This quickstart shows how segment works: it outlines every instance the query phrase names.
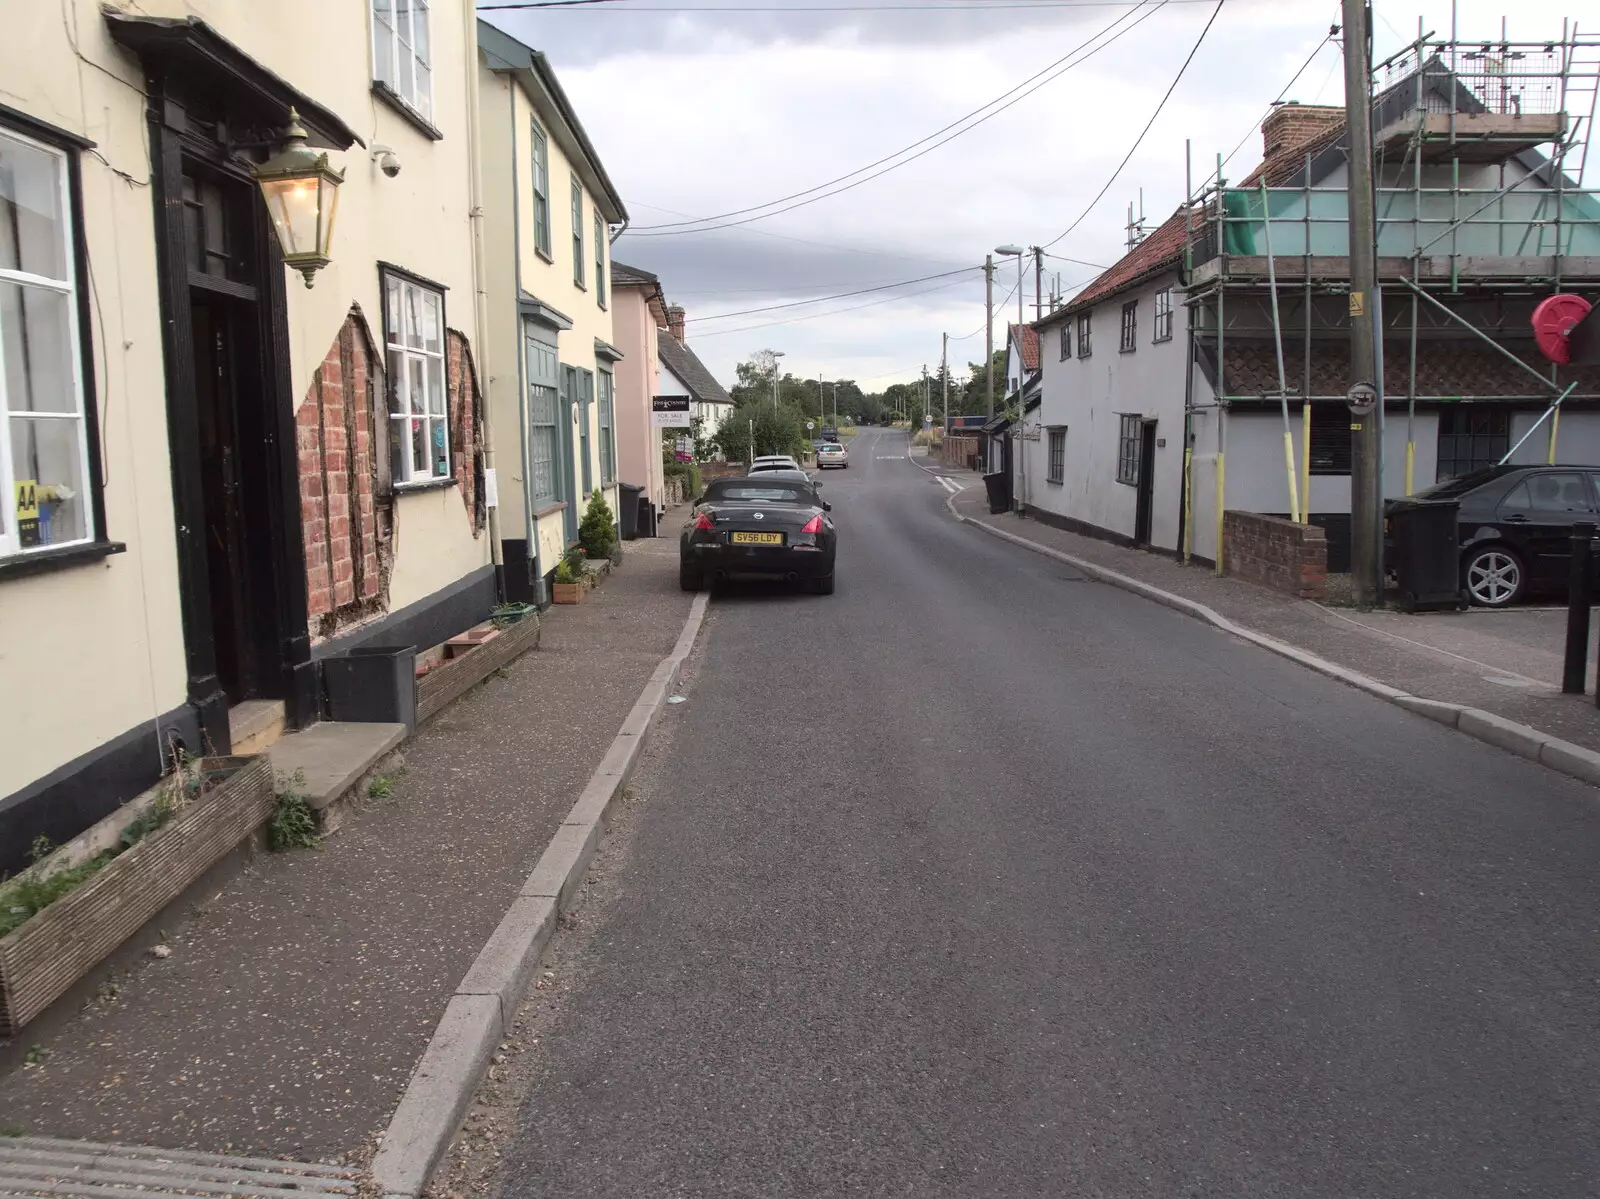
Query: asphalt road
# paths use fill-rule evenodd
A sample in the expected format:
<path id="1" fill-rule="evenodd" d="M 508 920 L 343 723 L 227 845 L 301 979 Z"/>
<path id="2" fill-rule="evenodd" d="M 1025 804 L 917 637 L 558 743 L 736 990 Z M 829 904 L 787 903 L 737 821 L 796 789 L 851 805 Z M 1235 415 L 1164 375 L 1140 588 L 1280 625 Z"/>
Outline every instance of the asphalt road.
<path id="1" fill-rule="evenodd" d="M 1600 1186 L 1600 795 L 948 519 L 942 486 L 904 458 L 904 436 L 867 430 L 826 486 L 842 536 L 837 594 L 827 598 L 744 592 L 715 599 L 697 677 L 644 787 L 613 897 L 597 906 L 580 971 L 549 1034 L 507 1173 L 512 1196 L 1596 1196 Z"/>

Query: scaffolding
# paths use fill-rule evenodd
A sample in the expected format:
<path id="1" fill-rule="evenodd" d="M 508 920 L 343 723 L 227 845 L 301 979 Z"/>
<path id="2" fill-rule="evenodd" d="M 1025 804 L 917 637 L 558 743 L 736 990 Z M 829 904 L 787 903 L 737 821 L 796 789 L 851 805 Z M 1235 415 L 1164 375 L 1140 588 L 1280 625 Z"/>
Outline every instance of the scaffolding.
<path id="1" fill-rule="evenodd" d="M 1374 68 L 1372 110 L 1377 191 L 1379 374 L 1376 413 L 1406 405 L 1405 491 L 1412 494 L 1416 405 L 1428 404 L 1542 404 L 1550 424 L 1548 457 L 1554 462 L 1561 401 L 1600 398 L 1559 382 L 1556 368 L 1526 364 L 1493 336 L 1529 338 L 1528 318 L 1537 299 L 1567 287 L 1600 285 L 1600 191 L 1582 188 L 1600 88 L 1600 35 L 1580 34 L 1569 21 L 1558 40 L 1509 41 L 1467 41 L 1457 38 L 1453 20 L 1448 39 L 1426 33 Z M 1226 181 L 1220 154 L 1213 174 L 1186 198 L 1184 262 L 1191 356 L 1214 379 L 1214 401 L 1186 400 L 1185 530 L 1192 530 L 1189 432 L 1200 409 L 1218 409 L 1216 507 L 1219 570 L 1227 413 L 1235 404 L 1277 408 L 1283 419 L 1289 513 L 1298 522 L 1309 520 L 1313 405 L 1348 403 L 1345 388 L 1328 382 L 1348 378 L 1346 356 L 1337 371 L 1314 371 L 1319 349 L 1324 367 L 1348 350 L 1349 232 L 1342 119 L 1290 160 L 1271 155 L 1242 185 Z M 1486 347 L 1518 364 L 1521 390 L 1449 388 L 1450 395 L 1418 391 L 1419 344 L 1448 339 Z M 1231 389 L 1229 341 L 1265 351 L 1260 390 Z M 1384 343 L 1405 345 L 1405 372 L 1381 366 Z M 1404 381 L 1402 394 L 1384 395 L 1384 374 Z M 1300 445 L 1294 446 L 1290 405 L 1300 409 Z M 1184 555 L 1189 557 L 1193 532 L 1185 531 Z M 1396 308 L 1384 314 L 1384 291 Z"/>

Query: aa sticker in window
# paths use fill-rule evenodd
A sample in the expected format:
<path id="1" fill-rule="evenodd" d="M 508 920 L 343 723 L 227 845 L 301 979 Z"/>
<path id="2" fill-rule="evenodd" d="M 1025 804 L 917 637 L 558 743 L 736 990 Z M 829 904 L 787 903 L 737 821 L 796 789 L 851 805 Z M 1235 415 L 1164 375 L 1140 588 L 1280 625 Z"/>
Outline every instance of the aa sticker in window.
<path id="1" fill-rule="evenodd" d="M 22 547 L 34 547 L 41 544 L 39 521 L 38 489 L 36 480 L 20 480 L 15 483 L 15 510 L 19 540 Z"/>

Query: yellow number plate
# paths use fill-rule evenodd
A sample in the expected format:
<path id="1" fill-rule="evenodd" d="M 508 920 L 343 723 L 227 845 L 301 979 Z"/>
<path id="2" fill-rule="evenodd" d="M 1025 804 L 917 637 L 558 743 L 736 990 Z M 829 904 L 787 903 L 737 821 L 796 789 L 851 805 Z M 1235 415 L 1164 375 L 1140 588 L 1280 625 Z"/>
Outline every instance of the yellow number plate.
<path id="1" fill-rule="evenodd" d="M 731 533 L 730 539 L 733 544 L 774 545 L 784 545 L 784 539 L 782 533 L 752 532 L 735 531 Z"/>

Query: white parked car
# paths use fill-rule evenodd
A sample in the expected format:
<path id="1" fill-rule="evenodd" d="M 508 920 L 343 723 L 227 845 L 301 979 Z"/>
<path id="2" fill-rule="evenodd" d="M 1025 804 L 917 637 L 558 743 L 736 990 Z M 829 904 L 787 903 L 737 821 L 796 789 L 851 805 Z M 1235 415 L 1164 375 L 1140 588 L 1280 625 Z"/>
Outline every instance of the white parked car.
<path id="1" fill-rule="evenodd" d="M 746 474 L 752 475 L 766 471 L 782 470 L 797 471 L 802 469 L 798 461 L 791 456 L 781 455 L 757 456 L 752 462 Z"/>
<path id="2" fill-rule="evenodd" d="M 849 462 L 848 452 L 842 444 L 836 443 L 823 443 L 816 451 L 818 469 L 831 467 L 848 468 Z"/>

